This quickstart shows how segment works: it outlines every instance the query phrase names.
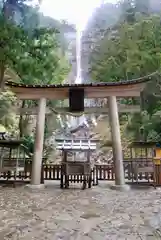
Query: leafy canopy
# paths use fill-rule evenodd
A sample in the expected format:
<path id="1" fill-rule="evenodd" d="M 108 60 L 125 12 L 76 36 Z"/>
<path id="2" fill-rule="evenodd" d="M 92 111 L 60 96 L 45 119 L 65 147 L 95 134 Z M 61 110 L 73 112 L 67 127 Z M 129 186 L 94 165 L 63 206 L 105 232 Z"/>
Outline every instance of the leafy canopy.
<path id="1" fill-rule="evenodd" d="M 91 60 L 91 71 L 92 79 L 99 82 L 117 81 L 125 79 L 126 80 L 146 75 L 159 69 L 161 61 L 161 35 L 160 20 L 160 16 L 148 16 L 146 17 L 138 16 L 135 23 L 132 25 L 127 22 L 121 23 L 118 27 L 117 32 L 111 32 L 107 38 L 103 39 L 101 43 L 99 48 L 100 54 L 98 55 L 93 53 Z"/>

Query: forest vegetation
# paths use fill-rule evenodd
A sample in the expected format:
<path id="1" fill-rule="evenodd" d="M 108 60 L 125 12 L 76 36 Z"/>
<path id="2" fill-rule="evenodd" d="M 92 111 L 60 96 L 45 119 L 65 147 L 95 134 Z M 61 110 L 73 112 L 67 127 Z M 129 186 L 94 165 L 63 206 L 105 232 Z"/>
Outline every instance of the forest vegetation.
<path id="1" fill-rule="evenodd" d="M 7 0 L 5 1 L 0 1 L 0 30 L 0 87 L 1 91 L 0 96 L 0 119 L 1 129 L 5 128 L 8 133 L 15 138 L 24 138 L 25 144 L 27 144 L 29 148 L 29 152 L 33 151 L 34 135 L 35 116 L 25 115 L 17 115 L 15 108 L 33 107 L 37 106 L 37 101 L 26 100 L 18 101 L 12 92 L 6 88 L 5 83 L 7 81 L 11 81 L 26 84 L 55 84 L 63 82 L 67 77 L 71 67 L 66 55 L 67 47 L 67 41 L 63 33 L 70 31 L 71 32 L 75 31 L 74 25 L 71 25 L 64 21 L 58 21 L 49 17 L 45 17 L 42 13 L 39 12 L 39 6 L 32 7 L 27 4 L 25 0 Z M 58 103 L 54 101 L 48 101 L 48 106 L 54 106 Z M 46 124 L 45 133 L 45 138 L 49 133 L 48 124 Z M 53 116 L 47 116 L 47 120 L 53 118 Z M 52 120 L 55 121 L 55 125 L 57 124 L 56 120 Z"/>
<path id="2" fill-rule="evenodd" d="M 112 11 L 117 11 L 118 15 L 110 23 L 111 25 L 107 27 L 107 23 L 105 24 L 100 37 L 95 33 L 91 33 L 94 39 L 93 47 L 89 55 L 90 70 L 89 71 L 90 79 L 100 82 L 115 81 L 136 79 L 147 75 L 157 71 L 157 74 L 152 77 L 152 81 L 148 84 L 141 96 L 141 112 L 130 115 L 124 114 L 120 117 L 128 122 L 125 134 L 136 141 L 140 140 L 151 141 L 161 141 L 161 80 L 160 76 L 161 64 L 161 17 L 160 13 L 161 7 L 161 1 L 157 0 L 153 1 L 149 0 L 123 0 Z M 128 100 L 122 99 L 123 103 L 130 104 L 139 104 L 136 99 L 133 98 Z M 99 32 L 100 26 L 97 27 L 97 32 Z M 100 23 L 97 20 L 97 26 Z M 111 15 L 109 11 L 107 15 Z M 95 32 L 93 27 L 92 30 Z"/>

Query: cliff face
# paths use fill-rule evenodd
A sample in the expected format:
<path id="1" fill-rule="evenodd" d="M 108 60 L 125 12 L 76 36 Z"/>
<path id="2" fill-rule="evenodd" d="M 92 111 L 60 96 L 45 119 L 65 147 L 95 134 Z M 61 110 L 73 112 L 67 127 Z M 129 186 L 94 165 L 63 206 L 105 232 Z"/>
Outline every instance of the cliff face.
<path id="1" fill-rule="evenodd" d="M 123 12 L 123 8 L 120 4 L 105 3 L 100 6 L 100 7 L 96 9 L 92 16 L 89 20 L 85 30 L 84 29 L 82 40 L 82 75 L 85 82 L 87 81 L 91 81 L 89 74 L 90 64 L 89 60 L 92 52 L 96 44 L 98 44 L 99 40 L 100 40 L 106 36 L 107 30 L 108 28 L 112 26 L 118 21 L 120 17 Z M 159 13 L 160 15 L 161 7 L 161 1 L 159 0 L 135 0 L 137 4 L 137 10 L 138 12 L 142 12 L 146 11 L 150 13 Z"/>
<path id="2" fill-rule="evenodd" d="M 82 40 L 82 73 L 83 79 L 86 81 L 91 81 L 88 71 L 90 67 L 89 58 L 92 51 L 97 41 L 104 37 L 105 34 L 107 29 L 111 26 L 115 24 L 118 19 L 120 15 L 120 10 L 116 5 L 109 3 L 105 3 L 107 4 L 103 4 L 98 8 L 97 8 L 88 22 L 86 28 L 83 33 Z"/>
<path id="3" fill-rule="evenodd" d="M 70 31 L 65 33 L 65 37 L 67 40 L 67 45 L 68 43 L 67 50 L 67 56 L 69 61 L 71 65 L 71 70 L 69 74 L 67 79 L 64 81 L 67 83 L 74 83 L 74 82 L 76 78 L 76 31 Z"/>
<path id="4" fill-rule="evenodd" d="M 95 43 L 100 39 L 101 39 L 105 32 L 106 32 L 107 28 L 114 24 L 118 20 L 120 12 L 119 8 L 115 5 L 110 3 L 105 3 L 107 4 L 104 4 L 100 7 L 96 9 L 93 15 L 89 20 L 87 24 L 86 29 L 83 31 L 81 43 L 81 55 L 82 77 L 82 81 L 85 82 L 89 82 L 90 78 L 88 72 L 89 67 L 90 69 L 89 57 L 91 52 L 94 47 Z M 71 71 L 66 82 L 70 83 L 74 83 L 74 82 L 76 78 L 76 31 L 70 30 L 64 34 L 68 42 L 68 57 L 72 67 Z"/>

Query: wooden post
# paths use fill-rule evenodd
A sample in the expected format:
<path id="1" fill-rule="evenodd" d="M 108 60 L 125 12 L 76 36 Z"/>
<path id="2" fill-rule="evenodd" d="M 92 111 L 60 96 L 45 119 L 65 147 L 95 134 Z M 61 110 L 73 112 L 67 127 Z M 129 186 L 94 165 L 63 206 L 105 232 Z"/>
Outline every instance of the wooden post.
<path id="1" fill-rule="evenodd" d="M 45 118 L 46 104 L 46 100 L 45 98 L 41 98 L 39 101 L 38 112 L 36 124 L 35 141 L 34 153 L 32 165 L 32 169 L 31 184 L 36 186 L 39 187 L 41 183 L 41 175 L 42 161 L 43 151 L 44 133 Z"/>
<path id="2" fill-rule="evenodd" d="M 161 147 L 159 146 L 160 147 L 155 147 L 154 152 L 154 156 L 153 161 L 154 163 L 155 179 L 154 179 L 156 186 L 161 186 Z"/>
<path id="3" fill-rule="evenodd" d="M 157 164 L 154 165 L 155 177 L 154 181 L 156 186 L 159 187 L 157 186 L 161 186 L 161 163 Z"/>
<path id="4" fill-rule="evenodd" d="M 125 184 L 124 174 L 123 159 L 122 147 L 121 140 L 120 130 L 119 119 L 118 110 L 117 101 L 115 96 L 111 96 L 108 98 L 109 110 L 109 117 L 111 128 L 111 133 L 113 149 L 114 166 L 115 170 L 115 185 L 117 186 L 112 186 L 112 188 L 122 190 L 128 190 L 129 187 L 126 185 Z"/>

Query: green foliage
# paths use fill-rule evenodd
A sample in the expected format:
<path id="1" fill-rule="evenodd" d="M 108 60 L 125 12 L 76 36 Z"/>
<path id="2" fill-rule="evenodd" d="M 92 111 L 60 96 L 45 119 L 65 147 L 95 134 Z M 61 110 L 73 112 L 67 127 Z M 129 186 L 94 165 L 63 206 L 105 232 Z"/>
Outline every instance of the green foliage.
<path id="1" fill-rule="evenodd" d="M 33 155 L 34 151 L 34 137 L 32 136 L 26 135 L 28 136 L 25 136 L 22 138 L 23 144 L 22 143 L 25 152 L 27 156 L 31 157 Z"/>
<path id="2" fill-rule="evenodd" d="M 22 51 L 23 44 L 22 43 L 24 39 L 24 32 L 22 28 L 15 26 L 17 25 L 12 25 L 9 21 L 4 19 L 3 15 L 0 15 L 0 30 L 1 28 L 0 35 L 0 79 L 1 85 L 4 80 L 4 76 L 5 68 L 12 65 L 12 59 L 14 59 L 17 55 L 17 53 Z"/>
<path id="3" fill-rule="evenodd" d="M 16 125 L 16 114 L 14 109 L 14 105 L 16 101 L 16 97 L 12 92 L 8 90 L 8 91 L 1 92 L 0 97 L 0 124 L 4 126 L 5 126 L 6 130 L 11 132 L 15 132 L 14 133 L 15 136 L 16 134 L 15 130 L 17 126 Z"/>
<path id="4" fill-rule="evenodd" d="M 30 35 L 22 28 L 24 27 L 14 25 L 9 22 L 5 21 L 1 15 L 0 20 L 0 26 L 1 30 L 0 37 L 0 57 L 1 63 L 14 69 L 20 77 L 22 82 L 28 84 L 45 83 L 43 84 L 57 83 L 63 81 L 69 70 L 69 66 L 67 62 L 61 54 L 56 38 L 55 30 L 41 28 L 37 29 Z"/>
<path id="5" fill-rule="evenodd" d="M 151 141 L 160 141 L 161 137 L 161 112 L 159 112 L 159 111 L 152 115 L 149 115 L 148 112 L 144 111 L 139 114 L 136 114 L 133 116 L 132 117 L 128 123 L 126 131 L 132 133 L 135 140 L 140 141 L 138 140 Z"/>
<path id="6" fill-rule="evenodd" d="M 24 41 L 22 43 L 24 47 L 21 50 L 16 57 L 12 58 L 12 67 L 18 74 L 21 78 L 22 83 L 31 84 L 53 84 L 62 82 L 68 73 L 69 69 L 69 66 L 65 58 L 61 55 L 59 47 L 55 36 L 55 32 L 53 30 L 40 28 L 36 30 L 30 38 L 26 33 Z"/>
<path id="7" fill-rule="evenodd" d="M 149 17 L 141 17 L 132 25 L 126 22 L 118 26 L 117 32 L 113 33 L 107 38 L 103 39 L 100 45 L 100 52 L 99 56 L 94 54 L 91 60 L 92 64 L 91 71 L 92 79 L 93 79 L 99 82 L 118 81 L 122 79 L 128 80 L 129 79 L 140 77 L 157 70 L 160 68 L 161 57 L 160 53 L 161 47 L 161 39 L 160 16 L 151 16 Z"/>
<path id="8" fill-rule="evenodd" d="M 161 66 L 161 20 L 160 16 L 151 12 L 151 7 L 152 1 L 148 0 L 125 0 L 121 2 L 122 13 L 119 21 L 105 37 L 96 44 L 97 46 L 93 51 L 90 59 L 91 65 L 91 77 L 94 81 L 103 82 L 113 81 L 128 80 L 141 77 L 153 72 L 158 71 L 160 72 Z M 135 114 L 132 116 L 128 117 L 129 121 L 126 129 L 127 133 L 126 136 L 131 136 L 132 133 L 134 140 L 140 140 L 142 137 L 145 140 L 154 140 L 156 141 L 161 140 L 161 97 L 161 82 L 160 75 L 153 77 L 152 81 L 147 86 L 142 96 L 141 100 L 143 111 L 139 114 Z M 125 104 L 130 104 L 129 100 L 122 99 L 121 101 Z M 155 0 L 155 4 L 159 4 L 159 1 Z M 135 104 L 134 100 L 132 99 L 133 104 Z"/>
<path id="9" fill-rule="evenodd" d="M 35 139 L 34 136 L 28 135 L 24 135 L 22 139 L 23 143 L 22 145 L 26 155 L 29 157 L 32 157 L 34 153 L 34 143 Z M 43 156 L 44 158 L 48 158 L 49 155 L 52 149 L 52 146 L 48 145 L 50 144 L 45 144 L 44 142 Z"/>
<path id="10" fill-rule="evenodd" d="M 7 0 L 0 3 L 1 12 L 0 19 L 0 27 L 1 31 L 0 40 L 0 78 L 1 86 L 4 79 L 4 73 L 6 66 L 8 66 L 15 70 L 20 77 L 23 83 L 41 83 L 43 84 L 58 83 L 64 80 L 68 72 L 70 67 L 64 56 L 62 55 L 63 51 L 61 51 L 62 33 L 61 34 L 61 42 L 58 27 L 61 31 L 60 27 L 65 25 L 53 19 L 50 19 L 50 25 L 49 20 L 44 22 L 46 18 L 41 14 L 39 14 L 39 6 L 33 7 L 27 5 L 28 1 L 24 0 Z"/>
<path id="11" fill-rule="evenodd" d="M 60 40 L 59 42 L 58 31 L 55 29 L 51 18 L 51 27 L 46 28 L 47 21 L 44 25 L 45 26 L 40 28 L 38 8 L 33 8 L 26 5 L 24 0 L 12 1 L 12 6 L 6 5 L 11 3 L 10 0 L 4 2 L 4 7 L 9 6 L 10 10 L 14 8 L 16 14 L 13 15 L 9 10 L 11 17 L 6 17 L 3 10 L 0 16 L 0 30 L 1 28 L 0 37 L 0 79 L 1 87 L 4 87 L 4 83 L 6 79 L 15 80 L 25 84 L 54 84 L 62 82 L 66 77 L 70 69 L 70 65 L 64 55 L 62 54 Z M 10 131 L 11 126 L 17 125 L 16 116 L 12 117 L 13 110 L 8 114 L 7 110 L 11 109 L 16 100 L 12 101 L 11 102 L 10 97 L 3 107 L 4 98 L 0 103 L 0 109 L 2 107 L 0 124 L 2 122 L 7 128 Z M 23 127 L 29 120 L 28 116 L 20 116 L 20 129 L 23 129 Z M 31 101 L 26 101 L 22 104 L 26 107 L 35 105 L 35 102 Z M 21 14 L 21 18 L 16 16 L 20 12 Z M 4 106 L 8 106 L 7 107 L 4 112 Z M 46 17 L 42 16 L 41 19 Z M 0 96 L 3 97 L 4 93 Z"/>

